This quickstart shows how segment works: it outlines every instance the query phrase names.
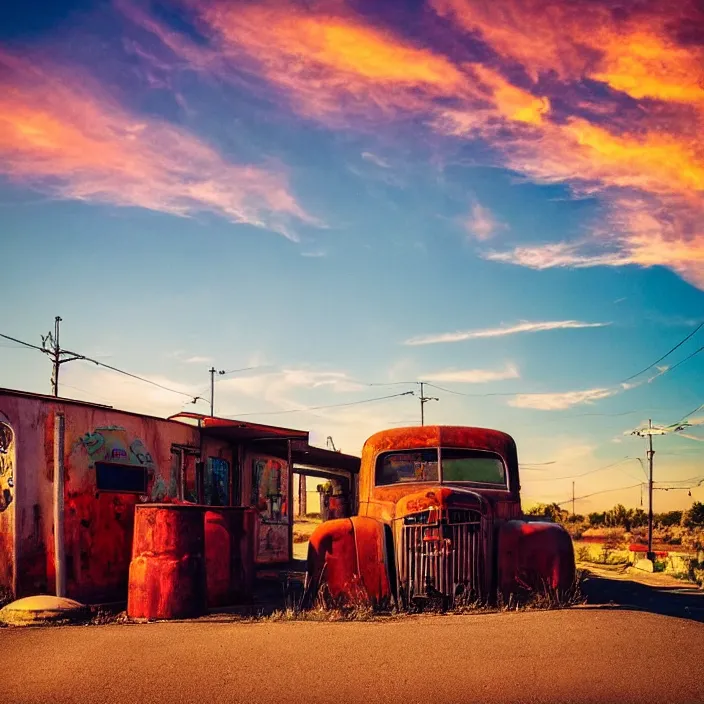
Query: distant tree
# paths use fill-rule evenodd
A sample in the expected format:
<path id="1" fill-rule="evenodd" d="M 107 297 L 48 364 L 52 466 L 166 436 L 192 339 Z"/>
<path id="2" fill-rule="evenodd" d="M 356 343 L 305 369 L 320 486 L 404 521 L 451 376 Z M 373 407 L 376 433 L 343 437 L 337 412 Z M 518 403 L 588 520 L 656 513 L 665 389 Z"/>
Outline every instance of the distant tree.
<path id="1" fill-rule="evenodd" d="M 585 521 L 585 517 L 583 515 L 577 514 L 571 514 L 566 519 L 568 523 L 581 523 Z"/>
<path id="2" fill-rule="evenodd" d="M 631 528 L 636 528 L 641 527 L 647 525 L 648 521 L 648 514 L 642 509 L 638 508 L 633 511 L 633 514 L 631 520 Z"/>
<path id="3" fill-rule="evenodd" d="M 617 504 L 614 508 L 607 512 L 605 518 L 606 525 L 613 527 L 617 527 L 622 526 L 629 530 L 630 526 L 630 519 L 632 514 L 632 510 L 627 509 L 621 504 Z"/>
<path id="4" fill-rule="evenodd" d="M 565 522 L 570 513 L 567 510 L 563 509 L 556 503 L 548 504 L 539 503 L 532 507 L 527 511 L 527 515 L 544 517 L 556 522 Z"/>
<path id="5" fill-rule="evenodd" d="M 680 525 L 682 521 L 683 511 L 679 511 L 675 510 L 658 514 L 654 518 L 654 522 L 663 527 L 670 527 Z"/>
<path id="6" fill-rule="evenodd" d="M 605 512 L 593 512 L 588 514 L 588 518 L 590 525 L 595 526 L 605 525 Z"/>
<path id="7" fill-rule="evenodd" d="M 682 517 L 682 525 L 689 528 L 700 527 L 704 526 L 704 503 L 700 502 L 694 502 L 689 510 L 687 510 Z"/>

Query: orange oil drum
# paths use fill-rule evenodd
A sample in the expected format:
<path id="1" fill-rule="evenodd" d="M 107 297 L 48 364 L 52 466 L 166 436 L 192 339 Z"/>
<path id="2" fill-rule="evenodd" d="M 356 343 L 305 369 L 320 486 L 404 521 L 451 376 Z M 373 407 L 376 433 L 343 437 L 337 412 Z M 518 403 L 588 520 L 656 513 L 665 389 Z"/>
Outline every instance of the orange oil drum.
<path id="1" fill-rule="evenodd" d="M 252 599 L 255 573 L 254 555 L 255 547 L 256 510 L 252 508 L 238 507 L 208 507 L 205 511 L 204 525 L 207 602 L 207 607 L 227 606 L 248 601 Z"/>
<path id="2" fill-rule="evenodd" d="M 127 615 L 132 618 L 155 619 L 174 619 L 196 617 L 206 612 L 205 542 L 204 531 L 204 507 L 195 505 L 167 504 L 144 504 L 136 506 L 135 515 L 132 560 L 130 564 Z"/>

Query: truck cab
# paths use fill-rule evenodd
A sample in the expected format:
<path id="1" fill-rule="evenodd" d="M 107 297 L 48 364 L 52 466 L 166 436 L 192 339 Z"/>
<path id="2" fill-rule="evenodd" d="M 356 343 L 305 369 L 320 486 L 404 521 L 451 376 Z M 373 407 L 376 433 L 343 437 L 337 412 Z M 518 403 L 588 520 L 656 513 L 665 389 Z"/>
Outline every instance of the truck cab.
<path id="1" fill-rule="evenodd" d="M 369 437 L 363 448 L 359 482 L 359 510 L 356 516 L 323 522 L 311 537 L 307 562 L 306 599 L 310 604 L 322 593 L 338 602 L 364 602 L 374 605 L 393 603 L 404 609 L 439 602 L 447 608 L 460 600 L 489 602 L 547 588 L 559 593 L 569 591 L 575 578 L 574 552 L 569 534 L 559 524 L 525 519 L 521 511 L 519 471 L 516 444 L 511 436 L 498 430 L 460 426 L 424 426 L 386 430 Z"/>

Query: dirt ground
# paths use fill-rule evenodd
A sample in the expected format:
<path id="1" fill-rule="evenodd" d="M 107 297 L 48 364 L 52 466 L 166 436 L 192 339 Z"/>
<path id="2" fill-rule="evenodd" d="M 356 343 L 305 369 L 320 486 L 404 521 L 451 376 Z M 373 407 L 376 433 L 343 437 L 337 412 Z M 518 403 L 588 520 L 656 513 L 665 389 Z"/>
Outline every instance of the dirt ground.
<path id="1" fill-rule="evenodd" d="M 307 556 L 309 539 L 313 532 L 322 522 L 320 518 L 306 517 L 304 518 L 297 518 L 294 520 L 293 533 L 293 541 L 294 539 L 293 549 L 294 559 L 299 560 L 305 560 Z"/>

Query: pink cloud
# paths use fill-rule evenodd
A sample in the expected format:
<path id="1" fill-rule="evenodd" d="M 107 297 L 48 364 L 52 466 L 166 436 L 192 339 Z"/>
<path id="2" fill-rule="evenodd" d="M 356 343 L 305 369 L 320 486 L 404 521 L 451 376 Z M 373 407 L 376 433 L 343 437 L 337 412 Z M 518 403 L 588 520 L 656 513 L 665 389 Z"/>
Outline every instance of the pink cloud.
<path id="1" fill-rule="evenodd" d="M 164 121 L 131 114 L 85 76 L 73 70 L 47 69 L 27 59 L 0 52 L 3 75 L 0 81 L 0 172 L 13 181 L 22 182 L 61 198 L 143 208 L 185 217 L 207 210 L 234 222 L 269 228 L 292 238 L 292 225 L 297 222 L 316 223 L 291 193 L 283 169 L 231 162 L 189 132 Z"/>

